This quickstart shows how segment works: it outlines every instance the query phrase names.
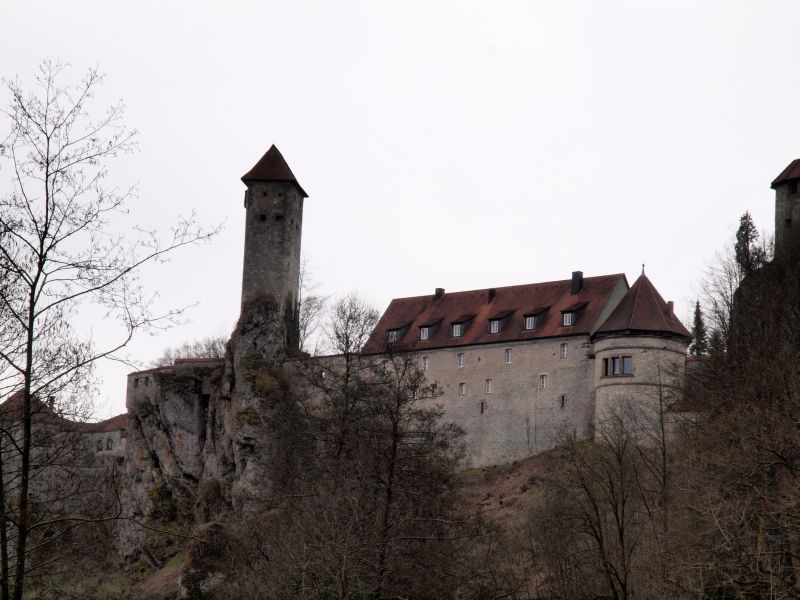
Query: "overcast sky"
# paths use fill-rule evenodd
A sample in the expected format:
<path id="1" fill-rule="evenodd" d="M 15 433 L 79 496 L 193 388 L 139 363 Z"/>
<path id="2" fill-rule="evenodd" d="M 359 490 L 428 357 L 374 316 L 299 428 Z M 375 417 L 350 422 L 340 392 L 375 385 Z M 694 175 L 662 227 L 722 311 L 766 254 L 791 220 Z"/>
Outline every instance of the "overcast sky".
<path id="1" fill-rule="evenodd" d="M 632 284 L 646 262 L 648 276 L 681 317 L 687 317 L 706 264 L 730 239 L 741 214 L 749 209 L 760 229 L 773 230 L 773 195 L 768 183 L 800 152 L 800 79 L 797 75 L 799 3 L 790 1 L 571 1 L 235 2 L 3 0 L 0 4 L 0 75 L 29 83 L 38 62 L 47 57 L 70 62 L 73 81 L 95 64 L 107 75 L 98 106 L 124 98 L 127 124 L 139 131 L 140 152 L 111 164 L 110 183 L 138 183 L 139 197 L 132 205 L 132 219 L 166 229 L 176 217 L 195 209 L 203 223 L 225 222 L 224 232 L 208 245 L 179 251 L 171 263 L 143 274 L 164 307 L 194 304 L 189 323 L 158 336 L 141 338 L 128 348 L 132 358 L 146 364 L 169 346 L 211 335 L 229 335 L 239 309 L 244 213 L 242 176 L 275 142 L 306 192 L 302 248 L 322 293 L 335 294 L 356 290 L 383 311 L 391 298 L 432 293 L 436 286 L 451 291 L 563 279 L 579 269 L 587 276 L 624 272 Z M 104 366 L 98 417 L 123 412 L 126 366 Z M 94 334 L 102 340 L 104 323 L 95 323 Z"/>

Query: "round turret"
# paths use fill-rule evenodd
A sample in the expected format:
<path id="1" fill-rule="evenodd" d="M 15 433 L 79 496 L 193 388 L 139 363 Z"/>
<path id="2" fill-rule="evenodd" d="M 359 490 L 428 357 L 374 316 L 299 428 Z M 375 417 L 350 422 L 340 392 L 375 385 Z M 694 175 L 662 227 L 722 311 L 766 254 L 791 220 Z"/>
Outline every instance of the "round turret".
<path id="1" fill-rule="evenodd" d="M 685 373 L 686 354 L 691 335 L 672 312 L 672 304 L 664 301 L 646 276 L 642 274 L 604 323 L 593 334 L 595 361 L 594 371 L 596 436 L 611 427 L 623 424 L 631 430 L 649 429 L 659 424 L 659 416 L 668 413 L 678 398 L 678 392 Z"/>

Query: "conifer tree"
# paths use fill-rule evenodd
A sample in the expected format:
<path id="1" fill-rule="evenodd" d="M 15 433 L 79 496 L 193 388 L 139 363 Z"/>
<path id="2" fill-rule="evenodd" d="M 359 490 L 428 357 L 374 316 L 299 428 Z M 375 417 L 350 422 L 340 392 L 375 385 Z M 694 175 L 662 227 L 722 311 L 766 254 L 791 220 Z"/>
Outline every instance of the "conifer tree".
<path id="1" fill-rule="evenodd" d="M 693 340 L 692 344 L 690 348 L 690 353 L 694 356 L 701 356 L 708 353 L 708 336 L 699 301 L 697 299 L 695 306 L 692 330 Z"/>
<path id="2" fill-rule="evenodd" d="M 741 277 L 746 277 L 763 264 L 766 259 L 766 254 L 763 248 L 758 245 L 759 235 L 749 212 L 745 212 L 741 217 L 739 226 L 736 233 L 735 252 L 735 258 Z"/>

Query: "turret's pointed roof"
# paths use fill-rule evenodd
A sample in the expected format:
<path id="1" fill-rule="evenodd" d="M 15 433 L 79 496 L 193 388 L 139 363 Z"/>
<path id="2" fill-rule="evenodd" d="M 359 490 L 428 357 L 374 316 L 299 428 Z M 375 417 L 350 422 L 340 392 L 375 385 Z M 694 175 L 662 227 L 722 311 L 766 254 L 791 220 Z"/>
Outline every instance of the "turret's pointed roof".
<path id="1" fill-rule="evenodd" d="M 277 147 L 273 144 L 252 169 L 240 179 L 247 184 L 255 182 L 290 182 L 296 185 L 304 197 L 308 196 L 300 185 Z"/>
<path id="2" fill-rule="evenodd" d="M 608 318 L 596 331 L 595 335 L 604 335 L 614 333 L 648 333 L 672 335 L 691 339 L 691 334 L 678 319 L 647 277 L 643 273 L 634 283 Z"/>
<path id="3" fill-rule="evenodd" d="M 779 185 L 786 182 L 800 179 L 800 159 L 795 159 L 779 174 L 771 184 L 771 188 L 774 189 Z"/>

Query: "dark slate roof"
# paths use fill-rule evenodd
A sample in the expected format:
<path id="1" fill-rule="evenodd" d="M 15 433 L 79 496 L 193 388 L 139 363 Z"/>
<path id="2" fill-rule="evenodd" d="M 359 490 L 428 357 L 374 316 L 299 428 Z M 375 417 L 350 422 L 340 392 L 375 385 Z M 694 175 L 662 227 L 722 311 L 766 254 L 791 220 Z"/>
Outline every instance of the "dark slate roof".
<path id="1" fill-rule="evenodd" d="M 566 280 L 496 288 L 494 296 L 490 301 L 490 289 L 446 293 L 437 298 L 435 294 L 392 300 L 363 349 L 364 354 L 384 353 L 388 346 L 388 331 L 398 329 L 400 348 L 416 351 L 436 348 L 516 341 L 573 335 L 589 335 L 597 325 L 597 321 L 617 285 L 628 285 L 623 273 L 604 276 L 584 278 L 581 291 L 577 294 L 570 294 L 571 280 Z M 577 306 L 577 315 L 574 326 L 566 327 L 561 326 L 561 312 Z M 524 330 L 524 316 L 538 314 L 539 318 L 536 329 Z M 503 315 L 500 333 L 489 333 L 489 320 Z M 465 321 L 463 336 L 456 338 L 451 336 L 450 325 Z M 429 340 L 419 340 L 419 326 L 432 325 Z"/>
<path id="2" fill-rule="evenodd" d="M 631 287 L 612 313 L 598 329 L 595 335 L 600 336 L 616 333 L 636 334 L 647 333 L 674 336 L 691 339 L 691 334 L 674 314 L 647 277 L 643 273 Z"/>
<path id="3" fill-rule="evenodd" d="M 245 184 L 256 182 L 290 182 L 295 184 L 300 191 L 303 197 L 309 197 L 300 185 L 280 152 L 273 144 L 250 171 L 240 178 Z"/>
<path id="4" fill-rule="evenodd" d="M 800 180 L 800 159 L 795 159 L 779 174 L 771 184 L 771 188 L 774 189 L 780 184 L 795 180 Z"/>

